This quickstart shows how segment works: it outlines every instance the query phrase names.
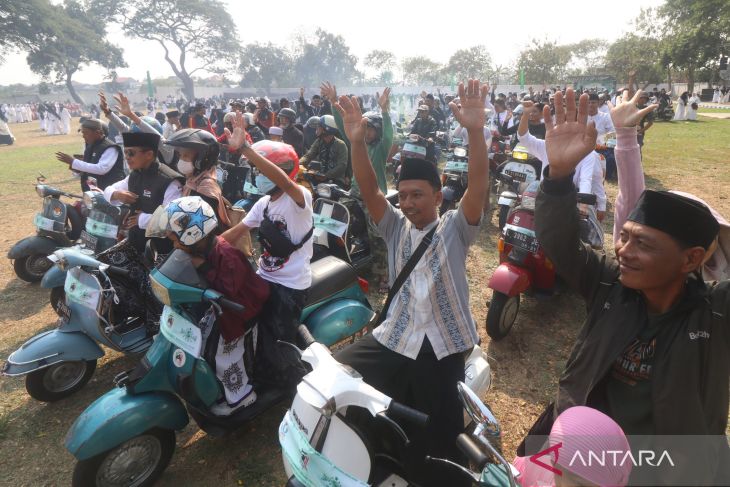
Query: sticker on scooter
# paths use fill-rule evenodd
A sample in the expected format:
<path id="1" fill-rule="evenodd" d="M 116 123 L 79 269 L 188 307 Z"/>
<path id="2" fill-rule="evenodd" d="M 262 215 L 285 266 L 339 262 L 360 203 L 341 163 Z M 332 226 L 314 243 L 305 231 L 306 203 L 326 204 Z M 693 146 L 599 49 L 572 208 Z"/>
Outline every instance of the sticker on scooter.
<path id="1" fill-rule="evenodd" d="M 181 349 L 177 348 L 173 353 L 173 364 L 178 368 L 182 368 L 185 364 L 186 360 L 186 356 L 185 352 Z"/>
<path id="2" fill-rule="evenodd" d="M 179 348 L 195 357 L 199 357 L 202 349 L 202 335 L 199 328 L 185 317 L 177 313 L 171 308 L 166 306 L 163 311 L 159 321 L 166 325 L 160 327 L 160 331 L 164 337 Z"/>

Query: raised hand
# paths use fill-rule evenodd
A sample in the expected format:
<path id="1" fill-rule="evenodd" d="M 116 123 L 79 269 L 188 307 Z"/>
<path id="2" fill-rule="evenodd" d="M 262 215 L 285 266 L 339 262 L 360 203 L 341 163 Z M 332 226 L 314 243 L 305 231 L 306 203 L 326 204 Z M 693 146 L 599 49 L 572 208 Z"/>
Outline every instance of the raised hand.
<path id="1" fill-rule="evenodd" d="M 629 101 L 628 90 L 624 90 L 622 98 L 620 102 L 615 107 L 611 106 L 610 113 L 615 128 L 630 127 L 638 125 L 642 118 L 657 108 L 659 104 L 652 104 L 640 110 L 637 106 L 638 101 L 642 94 L 642 90 L 638 90 Z"/>
<path id="2" fill-rule="evenodd" d="M 390 98 L 391 88 L 386 87 L 382 94 L 376 94 L 378 97 L 378 104 L 380 107 L 382 112 L 388 112 L 390 108 Z"/>
<path id="3" fill-rule="evenodd" d="M 334 103 L 334 108 L 342 115 L 344 129 L 347 136 L 351 143 L 361 142 L 364 143 L 367 125 L 367 119 L 363 118 L 359 103 L 356 97 L 349 98 L 345 96 L 340 96 L 338 101 Z"/>
<path id="4" fill-rule="evenodd" d="M 543 108 L 543 117 L 545 121 L 546 133 L 545 139 L 547 156 L 550 163 L 550 178 L 560 178 L 570 175 L 580 161 L 594 149 L 596 144 L 597 131 L 593 122 L 587 123 L 588 111 L 588 94 L 580 95 L 579 103 L 576 112 L 575 95 L 573 88 L 568 88 L 565 95 L 566 99 L 566 107 L 563 106 L 563 93 L 558 91 L 555 96 L 555 119 L 554 124 L 549 105 Z"/>
<path id="5" fill-rule="evenodd" d="M 130 118 L 133 113 L 128 98 L 122 92 L 118 92 L 118 94 L 114 96 L 115 101 L 119 104 L 114 107 L 120 112 L 120 113 Z"/>
<path id="6" fill-rule="evenodd" d="M 101 91 L 98 93 L 99 97 L 99 103 L 101 111 L 105 113 L 108 117 L 111 111 L 108 106 L 105 94 Z"/>
<path id="7" fill-rule="evenodd" d="M 320 87 L 321 94 L 325 99 L 330 101 L 332 104 L 336 103 L 338 98 L 337 93 L 336 86 L 325 80 Z"/>
<path id="8" fill-rule="evenodd" d="M 232 123 L 233 131 L 229 137 L 228 142 L 230 150 L 236 150 L 246 143 L 246 121 L 241 112 L 237 110 L 236 115 Z"/>
<path id="9" fill-rule="evenodd" d="M 488 85 L 480 85 L 479 80 L 468 80 L 467 86 L 460 82 L 458 88 L 458 97 L 460 101 L 460 108 L 453 100 L 449 105 L 454 116 L 460 125 L 468 130 L 473 130 L 482 131 L 486 121 L 485 106 L 485 102 L 488 91 Z"/>

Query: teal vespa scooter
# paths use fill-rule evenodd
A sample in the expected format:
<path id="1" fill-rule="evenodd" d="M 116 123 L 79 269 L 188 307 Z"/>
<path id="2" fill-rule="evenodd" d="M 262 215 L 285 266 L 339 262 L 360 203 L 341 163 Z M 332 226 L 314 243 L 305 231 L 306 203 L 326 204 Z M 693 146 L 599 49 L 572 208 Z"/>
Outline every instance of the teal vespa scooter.
<path id="1" fill-rule="evenodd" d="M 105 353 L 100 345 L 125 353 L 142 354 L 148 349 L 157 330 L 160 305 L 154 297 L 139 290 L 147 272 L 143 265 L 134 263 L 136 252 L 125 252 L 123 243 L 105 252 L 116 252 L 106 260 L 116 264 L 111 265 L 73 248 L 56 250 L 50 257 L 65 273 L 65 300 L 59 304 L 58 328 L 35 335 L 9 356 L 0 372 L 7 376 L 25 376 L 26 389 L 30 396 L 39 401 L 52 402 L 66 397 L 81 389 L 92 378 L 97 362 Z"/>
<path id="2" fill-rule="evenodd" d="M 115 206 L 108 202 L 101 191 L 88 191 L 83 194 L 83 202 L 88 211 L 84 229 L 81 231 L 78 244 L 73 247 L 88 255 L 97 255 L 115 245 L 124 238 L 124 232 L 120 230 L 123 222 L 129 211 L 129 207 L 125 205 Z M 64 300 L 64 287 L 67 271 L 56 265 L 52 267 L 45 273 L 41 282 L 41 287 L 50 289 L 50 304 L 57 313 Z"/>
<path id="3" fill-rule="evenodd" d="M 175 431 L 186 427 L 190 415 L 203 430 L 212 435 L 221 435 L 252 420 L 275 404 L 293 395 L 293 390 L 273 387 L 257 388 L 257 402 L 228 416 L 215 416 L 210 411 L 211 406 L 224 397 L 224 391 L 215 374 L 215 369 L 206 360 L 216 349 L 206 346 L 198 324 L 211 307 L 218 315 L 222 308 L 241 310 L 241 306 L 207 287 L 185 252 L 176 249 L 150 275 L 154 293 L 165 305 L 160 321 L 160 332 L 136 369 L 115 377 L 116 387 L 95 401 L 76 420 L 66 436 L 65 446 L 77 459 L 72 486 L 109 485 L 148 486 L 162 474 L 171 458 L 175 447 Z M 329 346 L 355 337 L 366 330 L 374 315 L 365 295 L 365 281 L 359 280 L 354 269 L 344 261 L 331 256 L 312 263 L 312 283 L 301 320 L 319 342 Z M 253 342 L 257 327 L 253 326 L 245 336 L 247 354 L 254 350 Z"/>

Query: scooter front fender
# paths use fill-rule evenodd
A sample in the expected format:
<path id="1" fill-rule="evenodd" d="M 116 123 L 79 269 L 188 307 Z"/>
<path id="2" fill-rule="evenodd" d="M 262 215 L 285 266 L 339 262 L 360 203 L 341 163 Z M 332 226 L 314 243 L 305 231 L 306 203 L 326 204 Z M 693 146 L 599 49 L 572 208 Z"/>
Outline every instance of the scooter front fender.
<path id="1" fill-rule="evenodd" d="M 85 460 L 107 451 L 152 428 L 161 428 L 169 430 L 182 430 L 189 421 L 186 409 L 177 397 L 172 394 L 164 392 L 148 392 L 140 394 L 129 394 L 125 388 L 115 388 L 105 394 L 92 403 L 76 420 L 68 431 L 64 443 L 67 450 L 79 460 Z"/>
<path id="2" fill-rule="evenodd" d="M 67 273 L 65 270 L 61 270 L 58 266 L 54 265 L 44 275 L 41 281 L 41 288 L 51 289 L 64 286 Z"/>
<path id="3" fill-rule="evenodd" d="M 489 288 L 504 294 L 510 297 L 518 295 L 528 290 L 532 284 L 532 275 L 528 270 L 508 262 L 499 265 L 491 277 L 488 284 Z"/>
<path id="4" fill-rule="evenodd" d="M 61 244 L 48 237 L 39 236 L 34 236 L 27 237 L 19 241 L 8 251 L 8 259 L 18 259 L 38 254 L 49 255 L 62 246 Z"/>
<path id="5" fill-rule="evenodd" d="M 9 356 L 3 368 L 2 373 L 9 376 L 19 376 L 62 362 L 95 360 L 103 356 L 104 352 L 99 345 L 86 335 L 79 332 L 63 332 L 59 328 L 39 334 L 28 340 L 17 350 Z"/>

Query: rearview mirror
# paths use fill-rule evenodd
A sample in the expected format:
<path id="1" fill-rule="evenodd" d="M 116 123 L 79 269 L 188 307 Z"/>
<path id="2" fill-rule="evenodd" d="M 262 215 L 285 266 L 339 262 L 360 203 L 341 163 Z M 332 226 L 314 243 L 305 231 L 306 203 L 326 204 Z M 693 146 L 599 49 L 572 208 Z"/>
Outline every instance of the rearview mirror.
<path id="1" fill-rule="evenodd" d="M 486 432 L 491 436 L 499 436 L 500 432 L 500 426 L 496 418 L 489 408 L 480 400 L 476 393 L 469 388 L 465 383 L 458 381 L 457 386 L 460 399 L 464 408 L 480 430 Z"/>

